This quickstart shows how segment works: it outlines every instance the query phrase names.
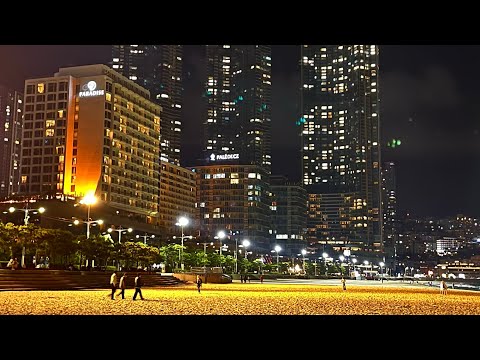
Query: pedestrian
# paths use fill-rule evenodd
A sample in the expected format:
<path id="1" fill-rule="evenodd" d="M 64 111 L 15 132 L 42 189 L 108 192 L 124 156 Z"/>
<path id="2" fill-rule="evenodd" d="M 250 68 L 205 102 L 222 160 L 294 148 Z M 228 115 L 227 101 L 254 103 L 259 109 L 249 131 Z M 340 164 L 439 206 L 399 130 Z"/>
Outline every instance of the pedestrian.
<path id="1" fill-rule="evenodd" d="M 115 294 L 117 287 L 117 276 L 116 271 L 114 271 L 111 276 L 110 280 L 111 292 L 111 299 L 114 300 L 115 298 Z"/>
<path id="2" fill-rule="evenodd" d="M 143 280 L 140 273 L 137 273 L 137 277 L 135 279 L 135 292 L 133 298 L 133 300 L 136 300 L 137 294 L 140 296 L 141 300 L 145 300 L 142 294 L 141 287 L 142 289 L 143 284 Z"/>
<path id="3" fill-rule="evenodd" d="M 45 268 L 47 268 L 48 270 L 49 266 L 49 262 L 50 260 L 48 256 L 46 256 L 45 261 Z"/>
<path id="4" fill-rule="evenodd" d="M 263 275 L 260 275 L 260 282 L 263 283 L 263 279 L 264 279 Z"/>
<path id="5" fill-rule="evenodd" d="M 124 273 L 122 277 L 120 278 L 119 285 L 119 290 L 120 290 L 117 296 L 121 294 L 123 300 L 124 298 L 125 300 L 125 295 L 126 283 L 127 273 Z"/>
<path id="6" fill-rule="evenodd" d="M 18 267 L 18 259 L 16 258 L 14 258 L 12 268 L 12 270 L 16 270 Z"/>
<path id="7" fill-rule="evenodd" d="M 36 268 L 36 258 L 34 254 L 33 257 L 32 261 L 33 265 L 33 268 Z"/>
<path id="8" fill-rule="evenodd" d="M 10 270 L 14 270 L 14 269 L 13 265 L 14 261 L 13 257 L 12 257 L 7 264 L 7 266 L 5 267 L 12 269 Z"/>
<path id="9" fill-rule="evenodd" d="M 247 275 L 248 283 L 252 282 L 251 281 L 250 275 Z"/>
<path id="10" fill-rule="evenodd" d="M 240 277 L 241 283 L 243 283 L 243 275 L 242 273 Z"/>
<path id="11" fill-rule="evenodd" d="M 345 292 L 346 289 L 346 281 L 344 277 L 341 278 L 342 287 Z"/>
<path id="12" fill-rule="evenodd" d="M 200 276 L 198 275 L 197 274 L 196 280 L 196 284 L 198 292 L 199 293 L 200 293 L 202 285 L 202 280 Z"/>
<path id="13" fill-rule="evenodd" d="M 447 285 L 445 281 L 443 280 L 441 280 L 440 285 L 440 293 L 444 295 L 448 294 L 447 293 Z"/>

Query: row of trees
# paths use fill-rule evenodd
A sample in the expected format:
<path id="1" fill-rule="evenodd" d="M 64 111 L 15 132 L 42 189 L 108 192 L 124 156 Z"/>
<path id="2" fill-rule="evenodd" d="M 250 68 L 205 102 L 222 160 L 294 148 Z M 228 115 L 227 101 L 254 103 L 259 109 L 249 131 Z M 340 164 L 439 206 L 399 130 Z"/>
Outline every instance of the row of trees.
<path id="1" fill-rule="evenodd" d="M 163 263 L 167 272 L 178 270 L 182 256 L 186 268 L 203 266 L 214 267 L 222 267 L 226 273 L 233 273 L 235 269 L 235 258 L 231 255 L 221 255 L 216 252 L 205 252 L 201 250 L 184 248 L 182 253 L 181 244 L 169 244 L 158 248 L 141 242 L 116 242 L 108 235 L 101 235 L 91 236 L 88 240 L 84 235 L 76 236 L 65 230 L 41 228 L 33 224 L 23 225 L 5 224 L 0 222 L 0 260 L 7 261 L 12 257 L 20 258 L 25 247 L 25 260 L 27 267 L 31 267 L 33 256 L 37 259 L 49 257 L 50 268 L 57 269 L 64 269 L 72 265 L 76 267 L 83 266 L 94 263 L 96 267 L 104 268 L 120 264 L 124 268 L 152 267 L 150 265 Z M 265 264 L 259 259 L 251 261 L 242 257 L 238 261 L 237 268 L 239 272 L 277 272 L 277 263 Z M 308 275 L 343 272 L 344 268 L 333 265 L 326 268 L 322 263 L 316 266 L 307 262 L 305 269 Z M 287 261 L 278 263 L 280 273 L 288 272 L 288 268 L 293 265 Z"/>

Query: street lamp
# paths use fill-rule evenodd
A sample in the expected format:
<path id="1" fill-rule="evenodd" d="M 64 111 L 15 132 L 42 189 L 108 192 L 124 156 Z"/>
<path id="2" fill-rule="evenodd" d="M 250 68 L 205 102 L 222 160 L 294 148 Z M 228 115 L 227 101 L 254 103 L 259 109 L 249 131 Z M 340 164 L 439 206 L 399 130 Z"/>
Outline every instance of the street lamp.
<path id="1" fill-rule="evenodd" d="M 90 222 L 90 209 L 91 205 L 94 205 L 97 201 L 97 199 L 93 193 L 89 193 L 80 201 L 80 205 L 81 204 L 87 205 L 87 221 L 84 222 L 87 224 L 87 230 L 86 234 L 87 238 L 88 239 L 90 235 L 90 224 L 94 222 Z"/>
<path id="2" fill-rule="evenodd" d="M 151 238 L 151 239 L 155 238 L 155 235 L 148 236 L 147 234 L 143 235 L 136 235 L 136 238 L 139 239 L 141 237 L 145 238 L 144 239 L 144 244 L 147 244 L 147 237 Z"/>
<path id="3" fill-rule="evenodd" d="M 180 255 L 181 269 L 184 270 L 183 255 L 183 247 L 184 239 L 187 238 L 192 238 L 192 236 L 184 236 L 184 227 L 189 224 L 189 219 L 184 216 L 183 216 L 179 218 L 177 223 L 174 225 L 180 226 L 181 228 L 181 244 Z M 176 238 L 175 236 L 174 239 Z"/>
<path id="4" fill-rule="evenodd" d="M 327 265 L 326 260 L 327 262 L 328 254 L 325 252 L 323 252 L 322 256 L 324 260 L 325 271 L 325 275 L 327 278 Z"/>
<path id="5" fill-rule="evenodd" d="M 279 274 L 279 252 L 283 249 L 278 245 L 276 245 L 274 249 L 275 249 L 277 257 L 277 271 Z"/>
<path id="6" fill-rule="evenodd" d="M 222 254 L 222 238 L 223 240 L 226 236 L 226 233 L 223 231 L 219 231 L 217 234 L 217 238 L 219 239 L 220 243 L 220 248 L 219 253 L 221 257 Z"/>
<path id="7" fill-rule="evenodd" d="M 247 247 L 250 246 L 250 241 L 247 239 L 245 239 L 242 243 L 245 249 L 245 259 L 247 259 Z"/>
<path id="8" fill-rule="evenodd" d="M 305 275 L 305 256 L 307 252 L 305 249 L 302 249 L 301 251 L 303 259 L 303 272 Z"/>
<path id="9" fill-rule="evenodd" d="M 45 208 L 41 207 L 36 209 L 32 209 L 28 208 L 28 201 L 25 205 L 25 208 L 21 208 L 17 209 L 15 207 L 11 207 L 8 209 L 11 214 L 15 211 L 23 211 L 24 213 L 24 225 L 27 226 L 29 222 L 29 217 L 30 219 L 29 212 L 32 211 L 35 215 L 37 212 L 41 214 L 45 212 Z M 25 255 L 26 249 L 24 245 L 22 249 L 21 266 L 22 268 L 25 267 Z"/>
<path id="10" fill-rule="evenodd" d="M 356 272 L 355 265 L 357 261 L 357 258 L 353 258 L 352 260 L 353 266 L 353 270 L 355 278 L 356 278 Z"/>
<path id="11" fill-rule="evenodd" d="M 80 225 L 78 224 L 83 223 L 87 224 L 87 239 L 88 239 L 90 234 L 89 232 L 89 228 L 91 224 L 97 224 L 101 225 L 103 224 L 103 220 L 99 219 L 100 220 L 93 220 L 87 221 L 75 219 L 73 223 L 75 224 L 73 225 Z"/>
<path id="12" fill-rule="evenodd" d="M 380 262 L 379 264 L 381 271 L 381 280 L 383 284 L 383 267 L 385 264 L 384 262 Z"/>
<path id="13" fill-rule="evenodd" d="M 121 237 L 122 233 L 129 232 L 130 234 L 133 230 L 132 228 L 128 228 L 126 229 L 121 227 L 121 226 L 117 229 L 113 228 L 109 228 L 107 231 L 110 233 L 114 231 L 118 232 L 119 241 L 119 245 L 121 242 Z"/>

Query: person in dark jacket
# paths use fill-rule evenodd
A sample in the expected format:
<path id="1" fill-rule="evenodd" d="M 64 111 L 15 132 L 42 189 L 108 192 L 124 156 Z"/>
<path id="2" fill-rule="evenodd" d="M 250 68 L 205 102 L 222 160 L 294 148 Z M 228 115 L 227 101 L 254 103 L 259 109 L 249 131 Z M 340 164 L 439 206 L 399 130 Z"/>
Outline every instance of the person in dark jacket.
<path id="1" fill-rule="evenodd" d="M 135 279 L 135 292 L 133 296 L 133 300 L 136 300 L 137 294 L 140 296 L 141 300 L 145 300 L 142 294 L 141 287 L 142 289 L 143 284 L 143 280 L 140 273 L 137 273 L 137 277 Z"/>
<path id="2" fill-rule="evenodd" d="M 197 274 L 196 280 L 196 284 L 198 292 L 200 293 L 201 288 L 202 284 L 202 280 L 200 276 L 198 275 Z"/>

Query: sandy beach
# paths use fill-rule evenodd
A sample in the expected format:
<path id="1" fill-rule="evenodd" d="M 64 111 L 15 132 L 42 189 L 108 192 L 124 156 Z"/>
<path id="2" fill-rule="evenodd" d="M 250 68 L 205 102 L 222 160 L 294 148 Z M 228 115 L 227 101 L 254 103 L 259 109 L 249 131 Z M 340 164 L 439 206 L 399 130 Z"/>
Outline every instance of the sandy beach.
<path id="1" fill-rule="evenodd" d="M 144 288 L 143 293 L 146 300 L 132 300 L 134 289 L 126 289 L 126 298 L 111 300 L 109 290 L 47 291 L 0 291 L 0 315 L 480 315 L 480 292 L 450 289 L 447 295 L 442 295 L 437 287 L 424 285 L 393 282 L 347 282 L 347 290 L 343 291 L 339 281 L 332 281 L 327 284 L 297 284 L 259 283 L 203 284 L 200 294 L 193 283 L 174 287 L 156 288 Z"/>

